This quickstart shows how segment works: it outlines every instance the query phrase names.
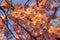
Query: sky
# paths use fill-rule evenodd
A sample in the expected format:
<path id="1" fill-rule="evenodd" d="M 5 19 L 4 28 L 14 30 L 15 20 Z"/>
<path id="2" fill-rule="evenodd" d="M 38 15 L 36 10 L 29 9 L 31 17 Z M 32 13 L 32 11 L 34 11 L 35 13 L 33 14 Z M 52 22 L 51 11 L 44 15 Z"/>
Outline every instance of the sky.
<path id="1" fill-rule="evenodd" d="M 25 4 L 27 0 L 11 0 L 13 1 L 13 5 L 14 4 L 18 3 L 23 5 L 24 4 Z M 53 21 L 55 26 L 59 25 L 58 24 L 56 20 L 51 20 Z M 57 16 L 60 16 L 60 8 L 57 12 Z M 50 10 L 49 13 L 53 13 L 54 12 Z M 10 20 L 9 21 L 10 23 L 14 23 Z M 16 35 L 16 34 L 13 30 L 14 35 Z M 4 37 L 4 40 L 6 40 L 6 37 Z M 55 3 L 58 5 L 59 5 L 59 3 Z M 8 26 L 11 28 L 12 28 L 10 25 Z M 31 1 L 34 2 L 35 2 L 35 0 Z M 3 13 L 1 10 L 0 11 Z M 0 15 L 1 17 L 1 12 Z M 16 39 L 11 39 L 14 40 Z M 0 1 L 1 3 L 1 0 Z M 31 3 L 30 2 L 30 4 L 31 4 Z"/>

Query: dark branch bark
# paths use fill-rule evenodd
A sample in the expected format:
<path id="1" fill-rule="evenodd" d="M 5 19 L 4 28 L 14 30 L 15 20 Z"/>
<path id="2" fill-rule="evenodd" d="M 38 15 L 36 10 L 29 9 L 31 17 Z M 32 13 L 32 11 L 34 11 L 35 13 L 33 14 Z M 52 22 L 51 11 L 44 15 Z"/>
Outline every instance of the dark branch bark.
<path id="1" fill-rule="evenodd" d="M 0 5 L 0 9 L 5 13 L 5 11 Z"/>
<path id="2" fill-rule="evenodd" d="M 5 0 L 11 7 L 12 10 L 14 10 L 14 6 L 9 0 Z"/>
<path id="3" fill-rule="evenodd" d="M 9 28 L 8 25 L 8 20 L 6 24 L 4 21 L 3 22 L 6 26 L 8 30 L 13 36 L 16 40 L 17 40 L 17 39 Z M 6 12 L 0 5 L 0 9 L 5 13 Z M 2 18 L 0 17 L 2 20 L 4 20 Z M 2 13 L 2 15 L 3 15 L 3 14 Z M 6 18 L 7 20 L 7 17 Z"/>
<path id="4" fill-rule="evenodd" d="M 36 2 L 37 8 L 39 6 L 38 1 L 39 0 L 36 0 Z"/>

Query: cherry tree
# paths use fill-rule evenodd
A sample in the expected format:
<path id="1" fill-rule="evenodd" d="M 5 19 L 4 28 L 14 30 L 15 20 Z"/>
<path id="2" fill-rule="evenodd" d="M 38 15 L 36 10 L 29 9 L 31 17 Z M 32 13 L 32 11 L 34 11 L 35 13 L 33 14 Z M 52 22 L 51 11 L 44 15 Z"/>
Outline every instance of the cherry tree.
<path id="1" fill-rule="evenodd" d="M 24 3 L 22 7 L 22 4 L 17 3 L 15 4 L 12 3 L 12 0 L 3 0 L 1 4 L 0 5 L 0 11 L 1 9 L 0 14 L 1 14 L 0 19 L 0 34 L 1 32 L 0 36 L 0 40 L 4 40 L 5 36 L 7 40 L 60 40 L 60 16 L 57 16 L 57 11 L 59 10 L 60 6 L 60 4 L 59 6 L 60 2 L 60 0 L 34 0 L 37 2 L 33 3 L 33 1 L 30 6 L 28 2 L 30 1 L 30 2 L 33 0 L 28 0 L 25 4 Z M 58 24 L 59 25 L 55 26 L 54 22 L 51 20 L 56 20 Z M 50 15 L 50 12 L 48 11 L 51 11 L 49 10 L 53 11 Z M 58 2 L 59 4 L 57 5 Z M 21 0 L 23 1 L 25 0 Z"/>

